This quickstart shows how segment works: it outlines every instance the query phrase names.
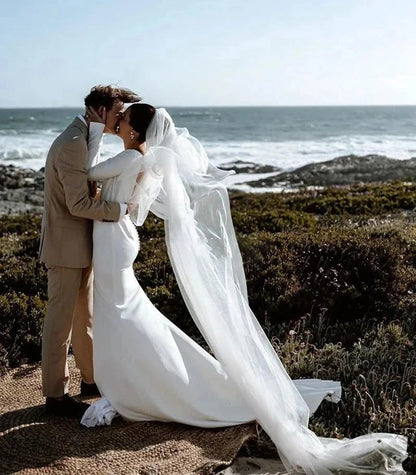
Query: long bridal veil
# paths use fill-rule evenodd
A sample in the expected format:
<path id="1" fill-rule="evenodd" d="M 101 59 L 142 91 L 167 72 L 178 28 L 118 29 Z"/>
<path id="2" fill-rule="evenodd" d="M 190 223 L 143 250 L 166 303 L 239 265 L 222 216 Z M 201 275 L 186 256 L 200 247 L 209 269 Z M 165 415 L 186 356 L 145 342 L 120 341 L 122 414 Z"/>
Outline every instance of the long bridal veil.
<path id="1" fill-rule="evenodd" d="M 164 219 L 168 252 L 180 290 L 192 317 L 217 358 L 239 389 L 243 398 L 255 414 L 257 420 L 272 439 L 287 470 L 318 475 L 347 472 L 352 473 L 404 473 L 400 463 L 406 458 L 407 438 L 392 434 L 371 434 L 348 440 L 320 438 L 308 429 L 309 409 L 294 383 L 288 375 L 248 304 L 245 275 L 232 221 L 227 190 L 221 181 L 227 174 L 210 163 L 201 144 L 184 129 L 176 129 L 169 115 L 164 109 L 158 109 L 146 134 L 147 152 L 145 156 L 146 170 L 134 198 L 138 204 L 135 223 L 143 223 L 149 208 Z"/>

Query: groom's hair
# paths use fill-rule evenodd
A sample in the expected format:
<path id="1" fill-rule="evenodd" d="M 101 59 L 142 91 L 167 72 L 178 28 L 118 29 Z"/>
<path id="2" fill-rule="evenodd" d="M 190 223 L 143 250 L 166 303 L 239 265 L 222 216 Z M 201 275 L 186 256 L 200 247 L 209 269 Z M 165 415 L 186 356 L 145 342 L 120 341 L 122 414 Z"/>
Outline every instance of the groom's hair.
<path id="1" fill-rule="evenodd" d="M 86 107 L 91 106 L 96 109 L 103 105 L 107 111 L 112 109 L 113 106 L 116 101 L 121 101 L 125 103 L 133 103 L 141 101 L 141 97 L 129 89 L 108 85 L 107 86 L 99 85 L 92 88 L 89 94 L 85 97 L 84 102 Z"/>

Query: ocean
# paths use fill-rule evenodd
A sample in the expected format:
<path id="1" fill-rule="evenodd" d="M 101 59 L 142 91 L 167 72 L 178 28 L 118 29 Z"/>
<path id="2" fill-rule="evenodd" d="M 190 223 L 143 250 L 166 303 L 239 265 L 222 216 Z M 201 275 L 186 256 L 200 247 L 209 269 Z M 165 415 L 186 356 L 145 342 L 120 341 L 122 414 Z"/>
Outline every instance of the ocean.
<path id="1" fill-rule="evenodd" d="M 376 154 L 398 159 L 408 159 L 416 156 L 416 106 L 336 106 L 328 107 L 168 107 L 177 127 L 185 127 L 203 143 L 211 160 L 216 164 L 248 168 L 258 165 L 270 165 L 285 171 L 293 170 L 307 164 L 330 160 L 337 157 L 352 154 L 359 155 Z M 43 167 L 49 147 L 54 139 L 82 109 L 62 108 L 38 109 L 0 109 L 0 163 L 36 169 Z M 123 149 L 121 140 L 113 136 L 105 136 L 103 154 L 107 158 Z M 246 174 L 242 174 L 240 181 L 248 179 Z"/>

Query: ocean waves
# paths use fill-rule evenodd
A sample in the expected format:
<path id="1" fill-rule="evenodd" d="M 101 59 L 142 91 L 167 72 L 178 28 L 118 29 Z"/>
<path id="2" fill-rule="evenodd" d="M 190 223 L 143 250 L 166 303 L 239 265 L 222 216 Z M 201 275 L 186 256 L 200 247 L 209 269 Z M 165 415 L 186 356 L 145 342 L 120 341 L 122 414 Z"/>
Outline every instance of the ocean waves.
<path id="1" fill-rule="evenodd" d="M 216 165 L 235 169 L 240 177 L 244 174 L 260 175 L 267 167 L 281 171 L 291 171 L 307 165 L 328 161 L 341 156 L 353 155 L 364 156 L 369 154 L 403 160 L 416 157 L 416 107 L 269 107 L 168 108 L 178 127 L 186 127 L 205 147 L 210 158 Z M 44 166 L 48 150 L 54 139 L 82 110 L 70 109 L 0 109 L 0 162 L 38 170 Z M 122 150 L 122 141 L 117 137 L 105 135 L 102 153 L 104 159 L 114 155 Z"/>
<path id="2" fill-rule="evenodd" d="M 408 159 L 416 156 L 416 137 L 383 135 L 379 136 L 368 136 L 364 135 L 352 136 L 343 136 L 329 137 L 321 140 L 258 142 L 251 141 L 229 142 L 208 142 L 204 144 L 209 157 L 213 160 L 216 165 L 229 164 L 238 160 L 250 162 L 260 165 L 268 165 L 289 171 L 313 163 L 327 161 L 340 156 L 349 155 L 366 155 L 370 154 L 386 156 L 397 159 Z"/>
<path id="3" fill-rule="evenodd" d="M 44 166 L 48 150 L 53 140 L 54 135 L 46 133 L 30 134 L 30 135 L 14 133 L 14 131 L 7 133 L 0 134 L 0 163 L 7 164 L 12 164 L 21 167 L 37 170 Z"/>
<path id="4" fill-rule="evenodd" d="M 253 169 L 259 166 L 269 166 L 288 171 L 313 163 L 327 161 L 340 156 L 351 155 L 381 155 L 396 159 L 408 159 L 416 156 L 416 137 L 384 135 L 376 136 L 361 135 L 353 136 L 342 135 L 318 140 L 258 141 L 206 141 L 202 140 L 208 155 L 214 164 L 229 166 L 239 163 L 253 164 Z M 0 163 L 32 168 L 37 170 L 44 166 L 48 150 L 58 132 L 51 130 L 38 133 L 23 134 L 12 131 L 0 133 Z M 122 141 L 116 137 L 106 136 L 102 149 L 103 158 L 108 158 L 122 151 Z"/>

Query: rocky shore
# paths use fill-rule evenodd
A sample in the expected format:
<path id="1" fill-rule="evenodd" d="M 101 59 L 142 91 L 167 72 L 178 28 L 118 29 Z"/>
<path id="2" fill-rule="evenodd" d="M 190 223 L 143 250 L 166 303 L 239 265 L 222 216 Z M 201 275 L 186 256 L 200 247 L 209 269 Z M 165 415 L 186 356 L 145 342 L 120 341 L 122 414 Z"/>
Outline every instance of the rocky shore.
<path id="1" fill-rule="evenodd" d="M 258 191 L 263 188 L 279 191 L 283 187 L 287 190 L 295 190 L 307 186 L 317 186 L 322 187 L 362 183 L 381 182 L 393 180 L 410 181 L 416 180 L 416 157 L 406 160 L 399 160 L 377 155 L 368 155 L 364 156 L 348 155 L 324 162 L 309 164 L 293 171 L 283 172 L 273 166 L 262 166 L 249 162 L 237 161 L 222 168 L 236 171 L 237 175 L 242 173 L 246 177 L 248 189 Z M 17 214 L 27 212 L 42 212 L 43 202 L 44 169 L 36 171 L 11 165 L 0 165 L 0 215 L 9 214 Z M 258 178 L 260 174 L 267 174 L 267 177 Z"/>
<path id="2" fill-rule="evenodd" d="M 42 212 L 43 208 L 44 169 L 37 171 L 30 169 L 22 168 L 11 165 L 0 165 L 0 215 L 9 214 L 18 214 L 26 212 Z"/>
<path id="3" fill-rule="evenodd" d="M 350 155 L 339 157 L 329 161 L 306 165 L 293 171 L 278 173 L 270 177 L 248 183 L 252 188 L 257 188 L 292 185 L 292 187 L 307 186 L 320 186 L 343 185 L 374 182 L 381 182 L 393 180 L 412 181 L 416 179 L 416 157 L 406 160 L 399 160 L 377 155 L 369 155 L 363 156 Z"/>

